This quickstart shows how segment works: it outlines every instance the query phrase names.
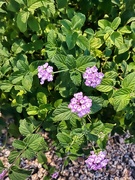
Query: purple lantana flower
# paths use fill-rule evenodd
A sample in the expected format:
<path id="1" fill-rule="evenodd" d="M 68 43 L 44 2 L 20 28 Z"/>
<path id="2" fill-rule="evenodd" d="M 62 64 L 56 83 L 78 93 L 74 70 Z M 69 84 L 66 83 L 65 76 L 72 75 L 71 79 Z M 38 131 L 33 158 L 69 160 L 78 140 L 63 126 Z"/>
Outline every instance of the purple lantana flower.
<path id="1" fill-rule="evenodd" d="M 71 112 L 75 113 L 80 117 L 86 116 L 85 115 L 90 113 L 90 109 L 92 105 L 92 100 L 86 96 L 85 95 L 84 97 L 82 92 L 78 92 L 80 93 L 75 93 L 74 96 L 71 100 L 69 106 L 68 104 L 68 108 L 72 109 L 71 110 Z"/>
<path id="2" fill-rule="evenodd" d="M 90 168 L 92 170 L 97 170 L 101 169 L 107 165 L 108 161 L 109 160 L 104 157 L 106 157 L 106 153 L 101 151 L 97 154 L 94 153 L 94 151 L 92 151 L 90 156 L 89 156 L 87 160 L 85 160 L 85 162 L 88 168 Z"/>
<path id="3" fill-rule="evenodd" d="M 59 172 L 54 172 L 56 173 L 53 173 L 51 177 L 54 179 L 58 179 L 57 178 L 59 174 Z"/>
<path id="4" fill-rule="evenodd" d="M 6 177 L 7 171 L 8 170 L 3 170 L 1 174 L 0 175 L 0 180 L 4 180 L 5 175 Z"/>
<path id="5" fill-rule="evenodd" d="M 85 69 L 87 70 L 83 73 L 83 77 L 86 81 L 85 80 L 85 85 L 91 87 L 95 88 L 96 87 L 101 83 L 102 79 L 104 76 L 105 75 L 101 72 L 98 72 L 98 70 L 96 66 L 94 66 L 90 68 L 89 67 Z"/>
<path id="6" fill-rule="evenodd" d="M 48 63 L 43 64 L 45 65 L 39 66 L 38 67 L 38 77 L 40 80 L 40 84 L 44 84 L 44 83 L 46 80 L 50 82 L 51 81 L 53 81 L 53 74 L 52 76 L 53 71 L 53 67 L 48 65 Z"/>

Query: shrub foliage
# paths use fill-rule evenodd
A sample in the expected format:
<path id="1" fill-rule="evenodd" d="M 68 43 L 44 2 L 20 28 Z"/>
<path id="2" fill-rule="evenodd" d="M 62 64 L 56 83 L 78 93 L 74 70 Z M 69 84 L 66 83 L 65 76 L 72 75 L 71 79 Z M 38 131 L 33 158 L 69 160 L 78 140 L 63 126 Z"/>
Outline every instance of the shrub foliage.
<path id="1" fill-rule="evenodd" d="M 2 115 L 0 118 L 0 129 L 7 125 L 4 118 L 8 115 L 13 115 L 14 122 L 8 125 L 8 133 L 16 138 L 13 144 L 14 149 L 11 153 L 8 160 L 12 164 L 9 170 L 9 176 L 11 180 L 18 179 L 23 180 L 30 175 L 30 172 L 18 168 L 21 157 L 30 159 L 36 157 L 43 166 L 48 169 L 44 152 L 48 150 L 48 144 L 40 134 L 40 131 L 48 132 L 56 151 L 59 156 L 65 156 L 69 159 L 74 159 L 78 156 L 84 155 L 88 155 L 89 151 L 88 144 L 96 144 L 96 148 L 104 149 L 108 138 L 108 133 L 122 133 L 128 130 L 133 135 L 135 135 L 134 127 L 135 111 L 135 21 L 134 12 L 135 14 L 134 0 L 84 0 L 65 0 L 1 0 L 0 5 L 0 98 L 0 110 Z M 68 105 L 76 92 L 82 92 L 92 100 L 92 105 L 90 113 L 84 117 L 80 118 L 69 109 Z M 86 86 L 83 77 L 86 68 L 96 66 L 100 72 L 104 74 L 101 84 L 94 88 Z M 38 67 L 46 63 L 53 67 L 54 73 L 52 82 L 46 82 L 41 86 L 38 76 Z M 4 169 L 2 163 L 0 163 L 0 170 Z M 49 169 L 50 174 L 54 169 Z M 131 138 L 131 142 L 135 141 Z"/>

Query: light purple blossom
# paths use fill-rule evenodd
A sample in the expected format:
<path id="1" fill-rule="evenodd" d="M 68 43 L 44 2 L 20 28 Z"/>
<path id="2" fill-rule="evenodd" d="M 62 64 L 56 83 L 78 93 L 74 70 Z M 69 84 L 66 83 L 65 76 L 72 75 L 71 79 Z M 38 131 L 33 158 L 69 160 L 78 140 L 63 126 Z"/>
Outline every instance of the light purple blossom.
<path id="1" fill-rule="evenodd" d="M 56 172 L 52 174 L 52 178 L 54 179 L 58 179 L 57 178 L 59 174 L 59 172 Z"/>
<path id="2" fill-rule="evenodd" d="M 107 165 L 108 161 L 109 160 L 104 157 L 106 157 L 106 153 L 101 151 L 97 154 L 94 153 L 94 151 L 92 151 L 90 156 L 89 156 L 87 160 L 85 160 L 85 162 L 88 168 L 92 169 L 93 170 L 97 170 L 101 169 Z"/>
<path id="3" fill-rule="evenodd" d="M 53 74 L 52 76 L 53 71 L 53 67 L 48 65 L 48 63 L 43 64 L 45 65 L 39 66 L 38 67 L 38 78 L 40 78 L 40 84 L 44 84 L 44 83 L 46 80 L 50 82 L 51 81 L 53 81 Z"/>
<path id="4" fill-rule="evenodd" d="M 68 104 L 68 108 L 72 109 L 71 110 L 71 112 L 75 113 L 80 117 L 86 116 L 85 115 L 90 113 L 90 109 L 92 105 L 92 100 L 86 96 L 85 95 L 84 97 L 82 92 L 78 92 L 80 93 L 75 93 L 74 96 L 71 100 L 69 106 Z"/>
<path id="5" fill-rule="evenodd" d="M 0 180 L 3 180 L 7 173 L 7 170 L 3 170 L 1 174 L 0 175 Z"/>
<path id="6" fill-rule="evenodd" d="M 91 87 L 95 88 L 97 86 L 101 83 L 102 79 L 104 76 L 105 75 L 101 72 L 98 72 L 98 70 L 96 66 L 94 66 L 90 68 L 89 67 L 85 69 L 87 70 L 83 73 L 83 77 L 86 81 L 85 80 L 85 85 Z"/>

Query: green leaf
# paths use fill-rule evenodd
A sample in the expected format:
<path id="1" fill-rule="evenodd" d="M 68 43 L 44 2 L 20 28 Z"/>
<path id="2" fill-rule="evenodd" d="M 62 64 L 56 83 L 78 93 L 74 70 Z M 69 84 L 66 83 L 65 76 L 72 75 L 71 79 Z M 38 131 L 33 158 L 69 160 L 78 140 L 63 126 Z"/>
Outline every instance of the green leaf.
<path id="1" fill-rule="evenodd" d="M 39 108 L 36 106 L 29 106 L 26 110 L 28 115 L 31 116 L 37 115 L 38 113 Z"/>
<path id="2" fill-rule="evenodd" d="M 9 156 L 8 159 L 9 163 L 12 164 L 19 155 L 21 153 L 19 151 L 13 150 L 15 151 L 11 151 Z"/>
<path id="3" fill-rule="evenodd" d="M 66 35 L 66 42 L 69 50 L 70 50 L 75 47 L 75 46 L 77 39 L 78 35 L 77 32 L 74 32 L 71 34 Z"/>
<path id="4" fill-rule="evenodd" d="M 77 13 L 72 19 L 72 28 L 73 30 L 76 29 L 78 30 L 81 29 L 81 28 L 84 24 L 86 18 L 84 14 L 80 13 Z"/>
<path id="5" fill-rule="evenodd" d="M 25 5 L 24 0 L 16 0 L 15 1 L 19 3 L 17 4 L 19 4 L 22 5 L 20 4 Z"/>
<path id="6" fill-rule="evenodd" d="M 93 29 L 89 28 L 87 28 L 84 32 L 88 34 L 91 38 L 92 37 L 94 36 L 94 32 Z"/>
<path id="7" fill-rule="evenodd" d="M 77 38 L 77 42 L 76 43 L 80 48 L 84 50 L 89 49 L 89 43 L 88 39 L 84 36 L 83 35 L 79 35 Z"/>
<path id="8" fill-rule="evenodd" d="M 66 56 L 59 54 L 57 55 L 55 55 L 51 60 L 57 67 L 59 70 L 66 70 L 64 71 L 75 68 L 75 64 L 76 65 L 74 57 L 71 55 Z"/>
<path id="9" fill-rule="evenodd" d="M 20 125 L 19 130 L 22 135 L 27 136 L 28 134 L 32 134 L 34 129 L 33 124 L 29 123 L 24 119 L 25 120 L 20 120 Z"/>
<path id="10" fill-rule="evenodd" d="M 9 56 L 9 52 L 5 49 L 2 47 L 1 46 L 0 52 L 0 56 L 3 56 L 8 58 Z"/>
<path id="11" fill-rule="evenodd" d="M 63 130 L 67 129 L 67 126 L 66 121 L 61 121 L 59 124 L 59 130 L 63 131 Z"/>
<path id="12" fill-rule="evenodd" d="M 102 19 L 98 21 L 98 26 L 102 28 L 103 29 L 105 29 L 105 27 L 110 26 L 111 26 L 111 24 L 108 20 Z"/>
<path id="13" fill-rule="evenodd" d="M 3 171 L 4 167 L 4 166 L 1 160 L 0 161 L 0 173 Z"/>
<path id="14" fill-rule="evenodd" d="M 59 90 L 60 95 L 63 97 L 68 97 L 72 95 L 76 92 L 77 92 L 77 88 L 76 86 L 72 81 L 70 77 L 70 75 L 68 71 L 66 72 L 61 73 L 58 79 L 57 78 L 57 83 L 59 84 L 57 84 L 55 89 Z M 68 79 L 68 81 L 65 81 L 65 79 Z"/>
<path id="15" fill-rule="evenodd" d="M 78 126 L 78 120 L 76 118 L 72 117 L 70 120 L 70 124 L 72 125 L 73 129 L 76 129 Z"/>
<path id="16" fill-rule="evenodd" d="M 25 72 L 26 73 L 29 69 L 28 63 L 27 65 L 24 60 L 18 60 L 16 65 L 19 71 Z"/>
<path id="17" fill-rule="evenodd" d="M 70 72 L 70 77 L 73 82 L 76 86 L 79 86 L 81 83 L 81 78 L 82 80 L 81 75 L 81 73 L 77 71 L 72 71 L 74 72 Z"/>
<path id="18" fill-rule="evenodd" d="M 30 7 L 30 6 L 38 1 L 41 1 L 39 0 L 27 0 L 27 6 Z"/>
<path id="19" fill-rule="evenodd" d="M 18 128 L 18 126 L 16 124 L 12 123 L 11 123 L 8 128 L 8 133 L 9 133 L 15 137 L 16 138 L 18 138 L 20 135 Z"/>
<path id="20" fill-rule="evenodd" d="M 118 54 L 122 54 L 129 50 L 130 46 L 129 48 L 126 44 L 123 43 L 122 45 L 118 50 Z"/>
<path id="21" fill-rule="evenodd" d="M 41 60 L 36 60 L 38 61 L 33 61 L 29 66 L 29 71 L 32 72 L 33 75 L 36 75 L 38 71 L 37 70 L 38 66 L 43 65 L 44 62 Z"/>
<path id="22" fill-rule="evenodd" d="M 130 62 L 128 66 L 128 72 L 132 72 L 130 71 L 133 70 L 135 71 L 135 62 Z"/>
<path id="23" fill-rule="evenodd" d="M 84 134 L 82 133 L 74 132 L 74 134 L 72 138 L 72 143 L 71 141 L 72 146 L 70 150 L 71 153 L 77 153 L 77 152 L 80 148 L 82 143 L 84 143 Z"/>
<path id="24" fill-rule="evenodd" d="M 71 118 L 72 114 L 71 110 L 68 108 L 68 104 L 67 103 L 63 103 L 59 106 L 57 106 L 59 107 L 55 109 L 53 113 L 53 121 L 58 122 L 56 121 L 69 120 Z"/>
<path id="25" fill-rule="evenodd" d="M 100 121 L 96 122 L 95 122 L 91 125 L 90 129 L 91 127 L 91 132 L 90 130 L 91 134 L 93 134 L 99 136 L 102 131 L 103 133 L 104 129 L 104 124 Z"/>
<path id="26" fill-rule="evenodd" d="M 113 32 L 110 37 L 112 41 L 116 47 L 121 48 L 121 47 L 123 44 L 123 39 L 122 35 L 118 32 Z"/>
<path id="27" fill-rule="evenodd" d="M 131 17 L 131 19 L 130 17 L 126 24 L 131 23 L 129 22 L 135 21 L 135 17 Z"/>
<path id="28" fill-rule="evenodd" d="M 19 140 L 14 140 L 13 144 L 12 144 L 14 148 L 19 149 L 24 149 L 26 145 L 23 141 Z"/>
<path id="29" fill-rule="evenodd" d="M 29 6 L 28 10 L 33 14 L 34 14 L 34 11 L 38 8 L 43 6 L 43 5 L 42 1 L 38 1 L 34 3 Z"/>
<path id="30" fill-rule="evenodd" d="M 132 33 L 131 32 L 130 27 L 128 26 L 124 26 L 120 28 L 119 31 L 120 33 L 125 34 L 127 33 L 128 34 Z"/>
<path id="31" fill-rule="evenodd" d="M 33 80 L 33 76 L 32 73 L 29 73 L 25 75 L 22 81 L 22 84 L 25 89 L 30 92 L 30 91 L 32 87 Z"/>
<path id="32" fill-rule="evenodd" d="M 63 25 L 62 28 L 63 33 L 66 35 L 70 34 L 72 32 L 71 29 L 72 24 L 69 20 L 65 19 L 64 19 L 59 22 Z"/>
<path id="33" fill-rule="evenodd" d="M 96 142 L 98 140 L 98 136 L 90 133 L 91 132 L 87 132 L 86 137 L 88 141 L 92 141 Z"/>
<path id="34" fill-rule="evenodd" d="M 116 17 L 111 24 L 111 28 L 112 26 L 113 30 L 116 30 L 120 24 L 121 22 L 121 18 L 120 17 Z"/>
<path id="35" fill-rule="evenodd" d="M 11 50 L 15 53 L 13 54 L 18 54 L 23 51 L 23 45 L 25 45 L 25 42 L 22 40 L 19 40 L 15 41 L 12 45 Z"/>
<path id="36" fill-rule="evenodd" d="M 100 110 L 102 109 L 103 101 L 103 99 L 95 96 L 89 96 L 90 99 L 92 99 L 92 106 L 90 110 L 90 114 L 94 114 Z"/>
<path id="37" fill-rule="evenodd" d="M 116 124 L 106 123 L 103 125 L 105 126 L 104 130 L 104 134 L 107 135 L 110 133 L 115 125 Z"/>
<path id="38" fill-rule="evenodd" d="M 135 32 L 135 22 L 132 22 L 131 25 L 131 29 L 133 32 L 134 34 Z"/>
<path id="39" fill-rule="evenodd" d="M 122 88 L 116 91 L 111 99 L 109 99 L 110 103 L 115 107 L 113 108 L 117 111 L 120 111 L 124 109 L 128 104 L 130 100 L 130 94 L 131 90 L 128 88 Z"/>
<path id="40" fill-rule="evenodd" d="M 42 115 L 46 116 L 48 111 L 52 110 L 53 109 L 51 105 L 52 104 L 42 104 L 39 106 L 39 110 L 38 114 L 39 116 Z"/>
<path id="41" fill-rule="evenodd" d="M 105 73 L 105 77 L 109 79 L 114 79 L 115 80 L 118 75 L 118 73 L 114 71 L 109 71 Z"/>
<path id="42" fill-rule="evenodd" d="M 57 35 L 55 31 L 54 30 L 50 30 L 47 36 L 47 39 L 46 48 L 50 50 L 48 51 L 53 51 L 51 50 L 56 51 L 57 50 L 57 46 L 56 48 L 57 44 L 57 40 L 55 39 L 57 39 Z"/>
<path id="43" fill-rule="evenodd" d="M 68 146 L 71 141 L 70 136 L 69 138 L 69 134 L 67 134 L 63 132 L 64 133 L 59 133 L 58 132 L 57 137 L 59 141 L 62 146 Z"/>
<path id="44" fill-rule="evenodd" d="M 37 152 L 43 149 L 46 149 L 46 144 L 44 138 L 42 137 L 38 134 L 31 134 L 27 135 L 27 136 L 24 140 L 24 141 L 30 149 L 31 149 L 36 152 Z"/>
<path id="45" fill-rule="evenodd" d="M 97 135 L 98 137 L 99 138 L 104 139 L 106 135 L 108 135 L 112 130 L 115 124 L 105 123 L 103 123 L 100 121 L 93 123 L 90 128 L 91 128 L 91 132 L 90 130 L 91 134 Z"/>
<path id="46" fill-rule="evenodd" d="M 43 152 L 39 152 L 37 155 L 38 162 L 41 164 L 47 164 L 47 159 L 44 153 Z"/>
<path id="47" fill-rule="evenodd" d="M 44 3 L 44 6 L 46 6 L 46 8 L 48 8 L 48 11 L 51 12 L 52 15 L 54 16 L 56 11 L 55 9 L 55 1 L 54 0 L 51 0 L 51 2 Z M 43 1 L 42 1 L 43 4 Z M 45 5 L 46 4 L 46 5 Z M 49 8 L 48 7 L 49 7 Z"/>
<path id="48" fill-rule="evenodd" d="M 39 29 L 39 25 L 38 21 L 34 16 L 30 16 L 28 20 L 28 25 L 31 29 L 33 31 L 38 31 Z"/>
<path id="49" fill-rule="evenodd" d="M 27 11 L 22 11 L 18 13 L 17 18 L 17 25 L 21 32 L 25 32 L 27 29 L 27 21 L 29 17 L 29 12 Z"/>
<path id="50" fill-rule="evenodd" d="M 17 2 L 12 0 L 12 1 L 9 2 L 11 3 L 7 3 L 7 9 L 10 13 L 10 11 L 15 13 L 19 11 L 20 7 L 20 6 Z"/>
<path id="51" fill-rule="evenodd" d="M 12 89 L 13 86 L 14 85 L 7 81 L 3 82 L 5 81 L 1 82 L 0 83 L 0 89 L 5 92 L 10 92 L 11 88 Z"/>
<path id="52" fill-rule="evenodd" d="M 56 0 L 58 9 L 65 8 L 65 7 L 67 4 L 67 0 Z"/>
<path id="53" fill-rule="evenodd" d="M 11 170 L 9 174 L 9 178 L 12 180 L 24 180 L 28 178 L 30 176 L 31 172 L 32 171 L 26 171 L 28 170 L 21 169 L 15 166 L 13 166 L 12 165 Z"/>
<path id="54" fill-rule="evenodd" d="M 130 90 L 131 88 L 131 91 L 135 89 L 135 72 L 128 74 L 124 79 L 122 82 L 122 88 L 127 88 L 127 86 Z"/>
<path id="55" fill-rule="evenodd" d="M 16 84 L 21 82 L 24 76 L 24 71 L 23 73 L 19 71 L 15 71 L 17 72 L 13 72 L 9 79 L 11 80 L 13 84 Z"/>
<path id="56" fill-rule="evenodd" d="M 54 103 L 54 107 L 56 108 L 62 103 L 63 99 L 57 99 Z"/>
<path id="57" fill-rule="evenodd" d="M 114 85 L 113 80 L 108 78 L 103 78 L 103 79 L 100 85 L 97 86 L 96 89 L 101 92 L 108 92 L 112 90 Z"/>
<path id="58" fill-rule="evenodd" d="M 67 68 L 66 61 L 65 63 L 66 59 L 66 56 L 62 55 L 58 54 L 60 55 L 55 55 L 51 60 L 57 67 L 58 68 L 61 70 L 66 70 Z"/>
<path id="59" fill-rule="evenodd" d="M 1 1 L 0 4 L 0 9 L 4 3 L 7 3 L 3 1 Z"/>
<path id="60" fill-rule="evenodd" d="M 45 93 L 41 92 L 38 92 L 37 95 L 37 100 L 39 105 L 42 104 L 47 104 L 47 95 L 46 97 Z"/>
<path id="61" fill-rule="evenodd" d="M 80 71 L 84 71 L 87 67 L 91 67 L 95 65 L 96 63 L 96 59 L 91 56 L 82 56 L 84 55 L 80 56 L 81 57 L 77 58 L 76 63 L 76 68 Z"/>
<path id="62" fill-rule="evenodd" d="M 72 69 L 76 68 L 76 62 L 74 57 L 72 56 L 74 55 L 67 55 L 66 57 L 66 61 L 65 61 L 67 66 L 69 69 L 70 70 L 74 70 Z"/>
<path id="63" fill-rule="evenodd" d="M 36 156 L 35 152 L 31 149 L 27 147 L 28 148 L 24 151 L 23 152 L 21 156 L 21 157 L 26 158 L 30 160 Z"/>
<path id="64" fill-rule="evenodd" d="M 90 39 L 90 49 L 95 49 L 96 48 L 97 49 L 101 47 L 103 43 L 101 39 L 99 38 L 94 37 Z"/>

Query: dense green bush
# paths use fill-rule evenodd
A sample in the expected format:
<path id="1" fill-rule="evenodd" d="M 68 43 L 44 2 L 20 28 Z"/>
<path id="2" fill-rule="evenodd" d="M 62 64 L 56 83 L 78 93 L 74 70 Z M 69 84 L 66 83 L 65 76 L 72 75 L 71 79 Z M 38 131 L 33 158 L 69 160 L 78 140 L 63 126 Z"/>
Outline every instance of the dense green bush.
<path id="1" fill-rule="evenodd" d="M 2 114 L 0 124 L 0 129 L 7 125 L 4 118 L 8 115 L 13 116 L 14 122 L 8 125 L 8 133 L 17 139 L 12 143 L 14 148 L 9 157 L 9 161 L 12 165 L 9 171 L 9 176 L 11 180 L 15 177 L 24 180 L 30 173 L 18 168 L 20 158 L 23 157 L 30 159 L 37 155 L 39 162 L 46 168 L 46 159 L 43 152 L 47 151 L 48 144 L 39 133 L 41 130 L 48 132 L 50 137 L 53 141 L 53 146 L 56 146 L 56 153 L 60 156 L 65 156 L 69 159 L 73 159 L 84 154 L 88 155 L 89 151 L 88 144 L 95 146 L 100 149 L 104 149 L 106 144 L 109 133 L 122 133 L 128 130 L 133 135 L 135 135 L 134 127 L 135 125 L 135 77 L 135 9 L 134 0 L 84 0 L 73 0 L 9 0 L 11 1 L 1 0 L 0 3 L 0 69 L 0 110 Z M 78 92 L 82 92 L 87 96 L 92 99 L 92 107 L 89 115 L 80 118 L 69 109 L 68 105 L 73 95 Z M 95 88 L 87 87 L 84 82 L 82 75 L 86 68 L 95 66 L 104 73 L 104 77 L 100 85 Z M 47 62 L 54 68 L 54 80 L 41 85 L 37 75 L 38 74 L 37 67 Z M 0 170 L 3 169 L 2 163 L 0 163 Z M 135 139 L 130 139 L 131 143 Z"/>

